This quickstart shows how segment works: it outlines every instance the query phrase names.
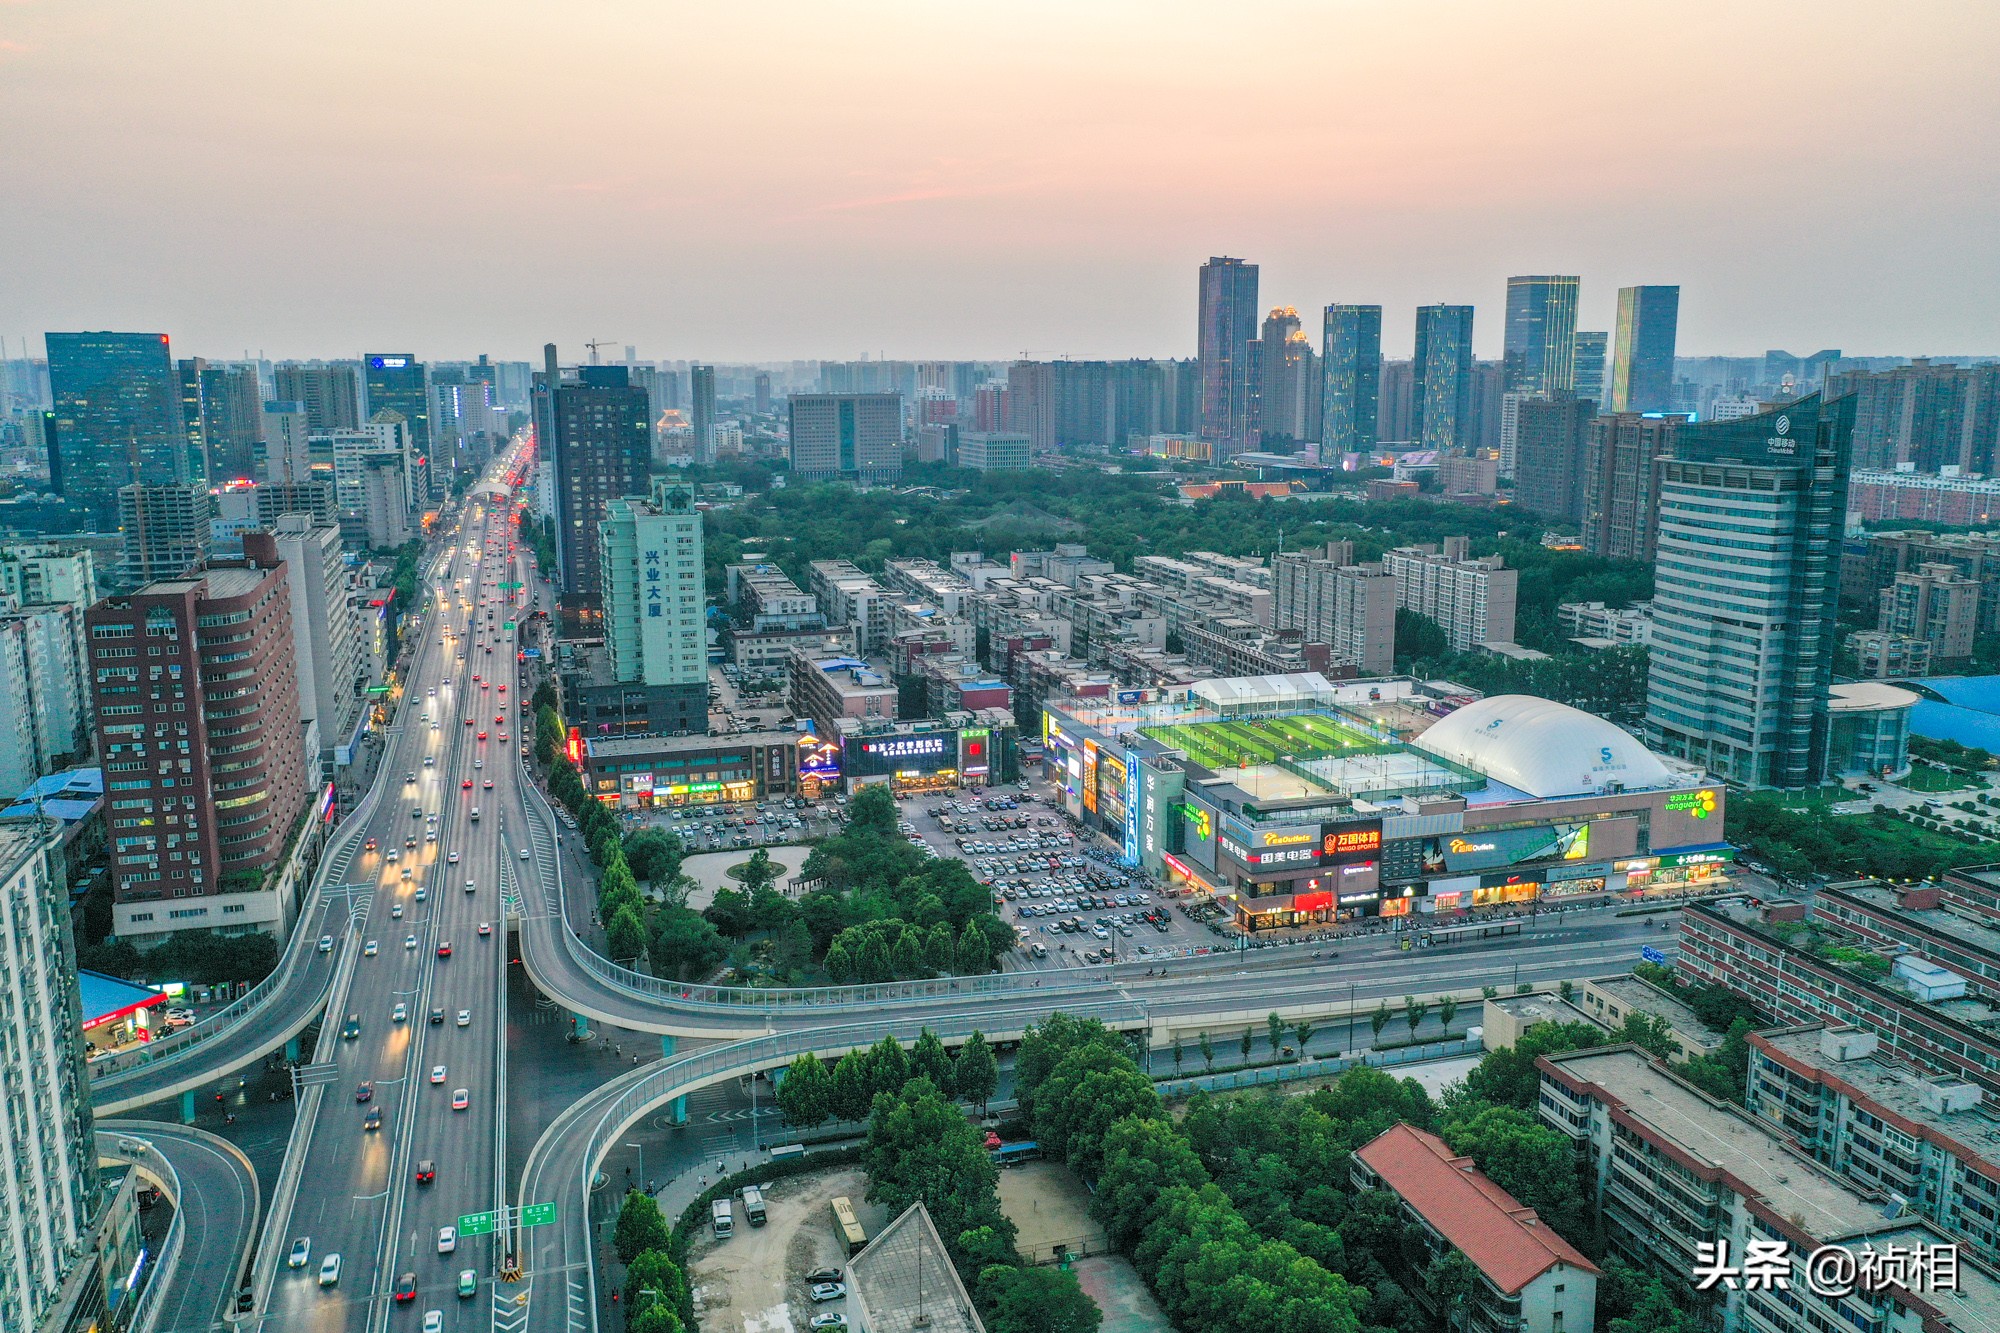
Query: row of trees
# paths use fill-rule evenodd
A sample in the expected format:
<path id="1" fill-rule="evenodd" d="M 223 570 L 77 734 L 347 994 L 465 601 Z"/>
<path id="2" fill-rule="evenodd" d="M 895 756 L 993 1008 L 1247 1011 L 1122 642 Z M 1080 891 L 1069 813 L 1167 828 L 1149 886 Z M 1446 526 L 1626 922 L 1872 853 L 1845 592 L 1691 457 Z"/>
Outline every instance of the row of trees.
<path id="1" fill-rule="evenodd" d="M 627 1333 L 681 1333 L 694 1327 L 690 1284 L 672 1256 L 672 1231 L 654 1200 L 642 1191 L 630 1190 L 625 1197 L 615 1225 L 613 1245 L 624 1270 L 622 1296 Z"/>
<path id="2" fill-rule="evenodd" d="M 1761 793 L 1732 792 L 1727 805 L 1726 834 L 1729 841 L 1746 847 L 1782 874 L 1799 878 L 1818 873 L 1877 876 L 1894 879 L 1933 878 L 1948 869 L 1991 857 L 1982 846 L 1946 834 L 1924 831 L 1881 813 L 1830 818 L 1819 808 L 1789 808 L 1779 796 Z"/>
<path id="3" fill-rule="evenodd" d="M 868 1115 L 878 1095 L 899 1091 L 912 1077 L 923 1077 L 937 1093 L 984 1107 L 998 1087 L 998 1060 L 981 1033 L 975 1031 L 953 1056 L 933 1032 L 926 1028 L 908 1051 L 887 1035 L 870 1048 L 846 1052 L 830 1067 L 811 1052 L 794 1059 L 777 1089 L 778 1105 L 790 1125 L 810 1129 L 831 1120 L 858 1121 Z"/>

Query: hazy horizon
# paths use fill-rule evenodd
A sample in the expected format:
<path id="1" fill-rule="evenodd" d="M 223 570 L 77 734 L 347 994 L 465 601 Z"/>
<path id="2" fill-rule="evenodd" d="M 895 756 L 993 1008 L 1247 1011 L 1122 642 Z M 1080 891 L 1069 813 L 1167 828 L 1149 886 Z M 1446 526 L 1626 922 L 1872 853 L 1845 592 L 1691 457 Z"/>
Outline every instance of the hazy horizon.
<path id="1" fill-rule="evenodd" d="M 179 353 L 288 359 L 407 349 L 427 358 L 537 359 L 546 340 L 580 361 L 589 337 L 656 361 L 1193 356 L 1197 267 L 1212 254 L 1258 262 L 1261 306 L 1294 305 L 1317 340 L 1317 308 L 1330 301 L 1383 304 L 1385 353 L 1406 357 L 1417 304 L 1472 303 L 1480 355 L 1497 355 L 1506 277 L 1522 272 L 1580 274 L 1579 328 L 1610 329 L 1618 286 L 1679 284 L 1681 354 L 1993 354 L 2000 268 L 1989 232 L 2000 193 L 2000 155 L 1967 148 L 1976 126 L 2000 123 L 2000 9 L 1952 3 L 1910 12 L 1856 3 L 1511 4 L 1248 3 L 936 4 L 864 0 L 835 11 L 794 0 L 730 9 L 614 1 L 560 14 L 516 1 L 397 8 L 374 0 L 296 10 L 244 3 L 0 2 L 0 158 L 14 187 L 0 205 L 0 328 L 10 355 L 52 329 L 164 330 Z"/>

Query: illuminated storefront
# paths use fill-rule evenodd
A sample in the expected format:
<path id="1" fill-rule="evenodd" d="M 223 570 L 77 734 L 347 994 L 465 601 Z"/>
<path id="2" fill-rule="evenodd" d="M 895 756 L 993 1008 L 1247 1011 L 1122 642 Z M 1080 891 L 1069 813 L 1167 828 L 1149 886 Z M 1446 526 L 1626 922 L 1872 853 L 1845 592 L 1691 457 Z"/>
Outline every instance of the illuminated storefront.
<path id="1" fill-rule="evenodd" d="M 584 741 L 582 773 L 592 795 L 609 806 L 641 808 L 727 804 L 801 793 L 803 785 L 797 768 L 801 751 L 797 732 L 749 732 L 727 737 L 643 737 Z"/>
<path id="2" fill-rule="evenodd" d="M 960 735 L 955 729 L 916 733 L 845 737 L 842 748 L 842 770 L 848 782 L 854 785 L 887 781 L 898 794 L 955 789 L 961 785 Z"/>
<path id="3" fill-rule="evenodd" d="M 825 794 L 839 791 L 842 777 L 841 762 L 841 749 L 837 742 L 825 741 L 808 733 L 798 740 L 797 769 L 801 793 L 811 799 L 817 799 Z"/>
<path id="4" fill-rule="evenodd" d="M 1713 884 L 1727 878 L 1729 866 L 1735 859 L 1735 849 L 1726 845 L 1719 845 L 1705 849 L 1630 859 L 1616 863 L 1616 869 L 1624 874 L 1624 887 L 1634 892 L 1667 891 Z"/>

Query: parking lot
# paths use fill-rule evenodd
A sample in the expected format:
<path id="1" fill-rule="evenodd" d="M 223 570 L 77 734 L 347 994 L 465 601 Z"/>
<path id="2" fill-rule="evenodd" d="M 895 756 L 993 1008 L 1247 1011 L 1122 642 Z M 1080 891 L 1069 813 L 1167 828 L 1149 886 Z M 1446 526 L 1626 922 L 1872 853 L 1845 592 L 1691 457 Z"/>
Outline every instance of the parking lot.
<path id="1" fill-rule="evenodd" d="M 829 1317 L 847 1315 L 846 1299 L 815 1300 L 808 1276 L 814 1269 L 845 1269 L 846 1250 L 833 1229 L 830 1201 L 836 1196 L 849 1198 L 868 1237 L 876 1234 L 887 1219 L 883 1209 L 866 1201 L 867 1177 L 857 1169 L 846 1169 L 776 1180 L 763 1189 L 769 1220 L 764 1227 L 751 1226 L 742 1218 L 739 1200 L 735 1235 L 719 1241 L 707 1227 L 697 1233 L 690 1255 L 689 1281 L 694 1286 L 704 1328 L 735 1333 L 804 1333 L 818 1317 L 823 1333 L 841 1333 Z"/>
<path id="2" fill-rule="evenodd" d="M 993 889 L 1000 917 L 1016 928 L 1019 947 L 1004 963 L 1008 970 L 1095 966 L 1218 945 L 1217 939 L 1184 911 L 1179 898 L 1140 872 L 1118 865 L 1107 853 L 1075 835 L 1066 817 L 1046 802 L 1046 791 L 1031 783 L 913 795 L 900 801 L 904 831 L 939 855 L 958 858 Z"/>

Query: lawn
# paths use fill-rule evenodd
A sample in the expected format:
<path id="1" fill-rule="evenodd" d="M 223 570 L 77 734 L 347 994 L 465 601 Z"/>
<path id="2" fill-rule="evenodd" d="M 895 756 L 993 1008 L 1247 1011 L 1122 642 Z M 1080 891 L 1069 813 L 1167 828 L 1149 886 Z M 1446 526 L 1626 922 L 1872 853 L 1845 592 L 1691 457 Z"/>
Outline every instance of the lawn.
<path id="1" fill-rule="evenodd" d="M 1914 764 L 1910 773 L 1899 785 L 1911 791 L 1925 793 L 1936 793 L 1983 788 L 1984 784 L 1975 779 L 1963 777 L 1946 769 L 1925 763 L 1919 762 Z"/>
<path id="2" fill-rule="evenodd" d="M 1340 753 L 1364 753 L 1383 748 L 1381 743 L 1361 732 L 1321 716 L 1305 714 L 1278 718 L 1171 724 L 1142 728 L 1149 737 L 1187 752 L 1192 760 L 1209 768 L 1225 768 L 1247 763 L 1270 763 L 1285 755 L 1307 760 Z"/>

